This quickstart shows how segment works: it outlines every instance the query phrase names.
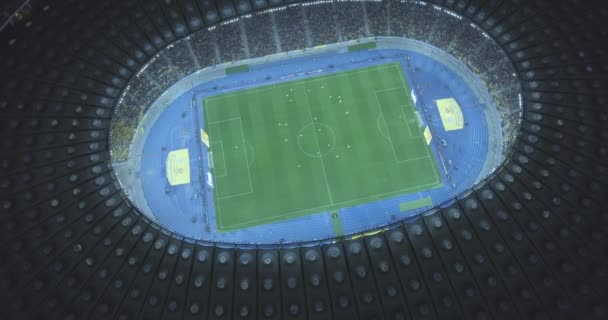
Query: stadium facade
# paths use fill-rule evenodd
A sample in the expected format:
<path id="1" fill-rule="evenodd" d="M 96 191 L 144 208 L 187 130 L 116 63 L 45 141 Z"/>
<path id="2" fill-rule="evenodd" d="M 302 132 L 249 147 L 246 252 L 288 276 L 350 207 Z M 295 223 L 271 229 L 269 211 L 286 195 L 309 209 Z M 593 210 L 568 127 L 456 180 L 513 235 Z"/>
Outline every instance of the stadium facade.
<path id="1" fill-rule="evenodd" d="M 604 3 L 581 4 L 576 1 L 330 1 L 285 3 L 278 1 L 66 1 L 61 3 L 38 1 L 28 6 L 28 12 L 0 31 L 2 83 L 0 87 L 2 234 L 0 273 L 1 319 L 459 319 L 600 319 L 608 316 L 608 286 L 606 193 L 607 115 L 605 47 L 607 9 Z M 135 138 L 148 117 L 152 127 L 181 95 L 169 93 L 198 75 L 225 77 L 227 69 L 259 57 L 351 41 L 382 43 L 382 39 L 406 38 L 447 53 L 478 78 L 500 116 L 500 165 L 478 171 L 472 183 L 446 202 L 368 229 L 344 232 L 344 236 L 261 242 L 204 240 L 174 231 L 148 214 L 129 189 L 128 169 L 121 171 L 120 162 L 143 158 L 133 150 L 155 140 Z M 186 96 L 190 106 L 205 102 L 200 92 Z M 174 153 L 172 168 L 182 169 L 184 153 Z M 179 173 L 168 180 L 180 183 Z M 217 135 L 207 131 L 211 144 Z"/>

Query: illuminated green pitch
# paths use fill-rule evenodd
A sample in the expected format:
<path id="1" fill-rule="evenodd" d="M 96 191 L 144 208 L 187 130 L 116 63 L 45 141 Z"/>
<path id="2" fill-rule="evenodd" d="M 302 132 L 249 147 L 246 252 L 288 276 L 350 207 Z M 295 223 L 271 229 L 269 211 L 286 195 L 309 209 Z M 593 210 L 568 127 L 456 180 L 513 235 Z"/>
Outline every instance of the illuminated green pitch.
<path id="1" fill-rule="evenodd" d="M 203 98 L 203 108 L 206 130 L 209 135 L 212 166 L 211 172 L 215 179 L 214 202 L 219 231 L 229 231 L 337 209 L 438 187 L 442 185 L 436 162 L 425 139 L 409 95 L 409 90 L 399 63 L 390 63 L 370 67 L 237 91 Z"/>

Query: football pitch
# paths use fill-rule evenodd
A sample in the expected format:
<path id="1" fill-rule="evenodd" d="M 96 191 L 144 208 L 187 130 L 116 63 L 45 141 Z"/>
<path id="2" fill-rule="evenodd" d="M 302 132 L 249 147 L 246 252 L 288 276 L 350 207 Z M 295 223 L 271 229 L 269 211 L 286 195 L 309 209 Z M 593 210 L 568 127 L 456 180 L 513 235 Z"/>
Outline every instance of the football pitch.
<path id="1" fill-rule="evenodd" d="M 209 157 L 214 183 L 213 197 L 218 230 L 229 231 L 342 208 L 439 187 L 442 183 L 435 159 L 425 139 L 409 95 L 410 91 L 399 63 L 395 62 L 298 80 L 240 90 L 203 98 L 204 125 L 209 137 Z"/>

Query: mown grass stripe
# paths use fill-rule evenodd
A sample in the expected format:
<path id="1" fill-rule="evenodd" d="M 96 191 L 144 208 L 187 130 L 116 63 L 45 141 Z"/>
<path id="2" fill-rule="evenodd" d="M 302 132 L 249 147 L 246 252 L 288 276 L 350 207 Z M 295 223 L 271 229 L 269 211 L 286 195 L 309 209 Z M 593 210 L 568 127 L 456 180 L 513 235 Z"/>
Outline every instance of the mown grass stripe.
<path id="1" fill-rule="evenodd" d="M 417 209 L 429 206 L 432 206 L 433 202 L 431 197 L 427 197 L 423 198 L 407 202 L 405 202 L 400 204 L 400 211 L 403 212 Z"/>
<path id="2" fill-rule="evenodd" d="M 348 50 L 351 51 L 357 51 L 364 50 L 375 49 L 376 47 L 376 42 L 365 42 L 367 43 L 362 43 L 354 45 L 348 46 Z"/>
<path id="3" fill-rule="evenodd" d="M 237 66 L 231 67 L 229 67 L 225 69 L 225 73 L 228 77 L 228 75 L 232 75 L 238 73 L 245 72 L 249 71 L 249 66 L 246 64 Z"/>
<path id="4" fill-rule="evenodd" d="M 332 228 L 335 236 L 340 236 L 344 235 L 343 227 L 340 218 L 338 210 L 332 210 L 330 213 L 332 225 Z"/>

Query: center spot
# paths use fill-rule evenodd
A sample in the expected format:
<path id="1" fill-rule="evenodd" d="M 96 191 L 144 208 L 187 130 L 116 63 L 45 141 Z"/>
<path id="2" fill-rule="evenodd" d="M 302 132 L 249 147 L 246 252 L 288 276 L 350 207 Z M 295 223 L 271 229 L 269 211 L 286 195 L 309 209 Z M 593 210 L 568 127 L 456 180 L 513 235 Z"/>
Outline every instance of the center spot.
<path id="1" fill-rule="evenodd" d="M 311 157 L 321 157 L 330 153 L 335 148 L 336 137 L 332 128 L 321 122 L 312 122 L 302 127 L 298 134 L 298 147 L 303 153 Z"/>

